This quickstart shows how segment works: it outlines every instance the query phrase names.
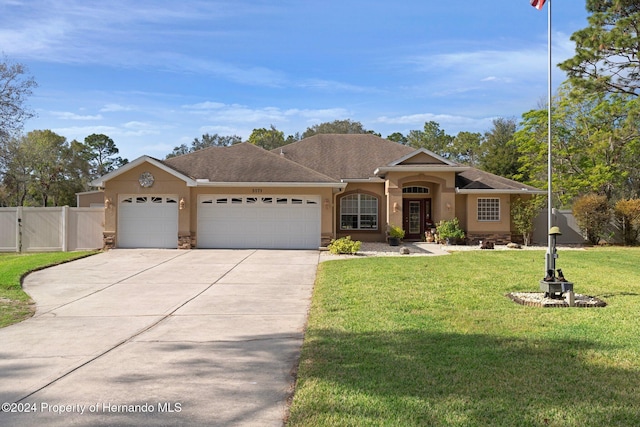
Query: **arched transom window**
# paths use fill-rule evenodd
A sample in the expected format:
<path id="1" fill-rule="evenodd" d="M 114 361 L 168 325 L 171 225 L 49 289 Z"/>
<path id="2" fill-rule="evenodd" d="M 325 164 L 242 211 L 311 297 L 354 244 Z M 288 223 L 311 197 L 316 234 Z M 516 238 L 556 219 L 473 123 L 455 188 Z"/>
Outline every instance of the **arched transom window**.
<path id="1" fill-rule="evenodd" d="M 357 193 L 342 197 L 340 201 L 340 230 L 374 230 L 378 228 L 378 199 L 372 195 Z"/>
<path id="2" fill-rule="evenodd" d="M 420 186 L 411 186 L 407 187 L 404 187 L 402 191 L 404 195 L 405 194 L 429 194 L 429 191 L 430 192 L 428 187 Z"/>

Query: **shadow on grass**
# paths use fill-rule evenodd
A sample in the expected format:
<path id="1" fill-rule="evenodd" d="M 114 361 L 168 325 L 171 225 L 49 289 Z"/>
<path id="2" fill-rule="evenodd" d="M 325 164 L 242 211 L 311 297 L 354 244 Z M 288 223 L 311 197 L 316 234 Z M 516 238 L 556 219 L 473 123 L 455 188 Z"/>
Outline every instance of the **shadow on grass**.
<path id="1" fill-rule="evenodd" d="M 486 425 L 578 425 L 583 426 L 640 425 L 640 375 L 637 370 L 615 367 L 615 363 L 592 355 L 608 350 L 589 342 L 577 340 L 565 341 L 499 338 L 485 335 L 435 333 L 409 330 L 398 333 L 347 333 L 330 329 L 308 331 L 300 368 L 299 382 L 292 410 L 291 425 L 335 425 L 335 419 L 343 425 Z"/>

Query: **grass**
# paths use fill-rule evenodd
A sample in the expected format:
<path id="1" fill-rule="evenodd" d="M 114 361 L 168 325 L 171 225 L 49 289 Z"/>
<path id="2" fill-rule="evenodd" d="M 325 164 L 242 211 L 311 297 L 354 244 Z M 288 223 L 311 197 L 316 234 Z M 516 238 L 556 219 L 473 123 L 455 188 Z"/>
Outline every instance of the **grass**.
<path id="1" fill-rule="evenodd" d="M 96 252 L 50 252 L 46 253 L 28 253 L 24 254 L 0 253 L 0 328 L 19 322 L 33 315 L 35 308 L 31 299 L 22 289 L 21 280 L 29 272 L 89 255 Z"/>
<path id="2" fill-rule="evenodd" d="M 640 426 L 640 268 L 640 248 L 597 248 L 584 251 L 560 251 L 558 265 L 575 285 L 575 292 L 599 297 L 609 304 L 604 308 L 541 308 L 518 305 L 504 295 L 514 291 L 538 291 L 538 280 L 544 276 L 544 251 L 478 251 L 457 253 L 443 257 L 387 257 L 325 262 L 319 268 L 288 426 Z"/>

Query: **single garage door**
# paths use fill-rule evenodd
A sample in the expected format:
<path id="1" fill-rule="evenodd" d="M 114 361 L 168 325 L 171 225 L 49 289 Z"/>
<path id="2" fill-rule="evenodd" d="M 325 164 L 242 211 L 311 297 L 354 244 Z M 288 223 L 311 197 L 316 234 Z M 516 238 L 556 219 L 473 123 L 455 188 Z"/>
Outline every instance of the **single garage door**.
<path id="1" fill-rule="evenodd" d="M 316 249 L 320 246 L 321 223 L 321 208 L 319 196 L 264 195 L 254 196 L 202 195 L 198 201 L 198 217 L 197 248 L 258 248 L 281 249 Z"/>
<path id="2" fill-rule="evenodd" d="M 118 235 L 117 246 L 121 248 L 177 248 L 178 234 L 178 203 L 177 196 L 143 195 L 123 196 L 119 204 L 118 217 Z"/>

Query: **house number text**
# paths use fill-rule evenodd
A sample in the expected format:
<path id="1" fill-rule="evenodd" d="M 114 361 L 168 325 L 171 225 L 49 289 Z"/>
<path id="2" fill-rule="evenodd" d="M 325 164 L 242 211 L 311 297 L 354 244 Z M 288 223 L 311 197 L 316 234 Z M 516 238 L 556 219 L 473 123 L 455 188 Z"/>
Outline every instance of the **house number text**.
<path id="1" fill-rule="evenodd" d="M 252 188 L 252 193 L 256 194 L 257 193 L 261 193 L 264 191 L 260 188 L 254 188 L 253 190 Z"/>

